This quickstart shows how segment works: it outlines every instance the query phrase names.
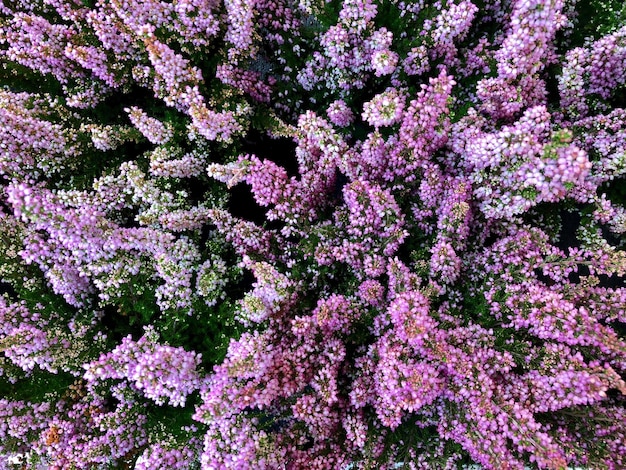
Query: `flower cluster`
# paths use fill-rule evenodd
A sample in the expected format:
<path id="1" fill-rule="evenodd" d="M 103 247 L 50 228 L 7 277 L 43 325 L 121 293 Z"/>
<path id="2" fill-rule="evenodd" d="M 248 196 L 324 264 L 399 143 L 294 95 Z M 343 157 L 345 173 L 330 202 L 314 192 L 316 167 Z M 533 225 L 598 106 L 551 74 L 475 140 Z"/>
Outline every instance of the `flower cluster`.
<path id="1" fill-rule="evenodd" d="M 371 125 L 377 128 L 381 126 L 388 126 L 399 122 L 403 115 L 404 102 L 404 98 L 400 92 L 394 88 L 375 96 L 371 101 L 364 103 L 363 119 Z"/>
<path id="2" fill-rule="evenodd" d="M 173 134 L 172 130 L 158 120 L 148 116 L 140 109 L 136 107 L 126 108 L 125 111 L 127 112 L 132 123 L 152 144 L 164 144 L 172 138 Z"/>
<path id="3" fill-rule="evenodd" d="M 195 353 L 156 343 L 158 337 L 153 330 L 147 329 L 144 335 L 136 342 L 129 337 L 124 338 L 119 346 L 109 353 L 103 355 L 97 360 L 84 365 L 85 370 L 84 379 L 91 383 L 107 379 L 118 379 L 125 380 L 145 396 L 153 400 L 158 404 L 164 404 L 167 398 L 168 403 L 174 406 L 183 406 L 188 395 L 199 388 L 199 376 L 196 369 L 200 362 L 200 356 Z"/>

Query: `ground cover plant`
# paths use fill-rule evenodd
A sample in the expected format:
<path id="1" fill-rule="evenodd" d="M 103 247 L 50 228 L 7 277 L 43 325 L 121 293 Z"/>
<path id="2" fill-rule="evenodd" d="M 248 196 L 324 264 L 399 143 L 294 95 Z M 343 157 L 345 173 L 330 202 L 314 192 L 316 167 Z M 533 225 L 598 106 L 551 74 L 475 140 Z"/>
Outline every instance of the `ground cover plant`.
<path id="1" fill-rule="evenodd" d="M 0 2 L 0 394 L 0 469 L 372 469 L 395 468 L 450 469 L 476 464 L 486 469 L 626 469 L 626 250 L 626 9 L 619 0 L 17 0 Z"/>

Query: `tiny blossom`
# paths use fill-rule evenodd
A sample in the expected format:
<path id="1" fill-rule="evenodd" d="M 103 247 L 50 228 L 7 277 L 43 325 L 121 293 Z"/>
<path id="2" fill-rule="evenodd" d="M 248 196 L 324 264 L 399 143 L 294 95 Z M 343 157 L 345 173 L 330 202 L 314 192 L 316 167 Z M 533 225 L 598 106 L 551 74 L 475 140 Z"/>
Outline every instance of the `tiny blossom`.
<path id="1" fill-rule="evenodd" d="M 97 10 L 93 9 L 85 13 L 86 20 L 92 27 L 95 35 L 99 40 L 105 50 L 111 51 L 119 59 L 125 60 L 138 57 L 138 51 L 132 34 L 118 22 L 115 12 L 111 10 L 113 3 L 104 8 Z"/>
<path id="2" fill-rule="evenodd" d="M 343 5 L 339 17 L 339 22 L 332 26 L 321 35 L 320 40 L 322 51 L 316 51 L 303 69 L 298 72 L 297 79 L 304 89 L 309 90 L 316 88 L 321 88 L 326 92 L 337 92 L 342 98 L 347 96 L 347 92 L 355 88 L 359 89 L 365 87 L 369 73 L 375 69 L 372 57 L 377 51 L 383 51 L 391 46 L 393 33 L 385 28 L 374 30 L 374 24 L 373 20 L 377 12 L 377 7 L 371 2 L 346 1 Z M 376 64 L 380 71 L 391 73 L 391 63 L 395 68 L 398 58 L 395 52 L 389 51 L 387 57 L 380 56 Z"/>
<path id="3" fill-rule="evenodd" d="M 159 217 L 159 221 L 162 226 L 170 231 L 177 232 L 191 231 L 200 229 L 209 219 L 209 209 L 203 206 L 194 206 L 193 208 L 187 209 L 174 210 Z"/>
<path id="4" fill-rule="evenodd" d="M 366 28 L 369 24 L 377 15 L 377 6 L 372 2 L 368 0 L 348 0 L 343 3 L 339 16 L 340 21 L 347 26 L 353 29 L 357 32 Z"/>
<path id="5" fill-rule="evenodd" d="M 393 32 L 383 27 L 374 31 L 368 41 L 368 45 L 369 49 L 373 52 L 377 51 L 390 52 L 389 49 L 391 46 L 393 38 Z"/>
<path id="6" fill-rule="evenodd" d="M 172 244 L 161 249 L 157 248 L 154 253 L 155 259 L 155 271 L 165 282 L 156 289 L 155 293 L 158 306 L 164 311 L 170 309 L 185 309 L 188 315 L 192 315 L 192 277 L 195 271 L 194 267 L 199 257 L 198 249 L 189 239 L 182 237 Z"/>
<path id="7" fill-rule="evenodd" d="M 247 163 L 245 158 L 240 158 L 238 161 L 229 163 L 224 165 L 216 164 L 215 163 L 211 164 L 207 167 L 207 174 L 211 177 L 221 182 L 226 184 L 229 189 L 244 180 L 247 173 Z"/>
<path id="8" fill-rule="evenodd" d="M 543 66 L 541 58 L 550 52 L 549 45 L 553 35 L 564 25 L 564 18 L 561 12 L 564 3 L 559 0 L 553 0 L 545 4 L 530 0 L 517 0 L 514 6 L 511 22 L 512 26 L 496 56 L 498 63 L 498 70 L 500 78 L 511 78 L 519 75 L 521 71 L 529 75 L 533 74 Z"/>
<path id="9" fill-rule="evenodd" d="M 321 328 L 326 331 L 333 332 L 338 331 L 345 332 L 349 331 L 349 327 L 350 323 L 359 318 L 359 312 L 352 304 L 349 299 L 339 295 L 333 295 L 327 299 L 320 300 L 312 313 L 315 315 L 318 323 Z"/>
<path id="10" fill-rule="evenodd" d="M 549 124 L 550 116 L 544 106 L 527 109 L 520 119 L 512 126 L 506 126 L 496 134 L 470 135 L 465 148 L 466 161 L 474 169 L 470 177 L 471 183 L 477 185 L 473 195 L 481 202 L 481 210 L 490 217 L 510 216 L 527 210 L 541 201 L 555 201 L 561 198 L 585 178 L 591 169 L 591 164 L 585 152 L 574 144 L 569 143 L 569 138 L 563 139 L 563 134 L 549 132 Z M 517 145 L 507 148 L 507 158 L 509 162 L 514 162 L 515 170 L 501 160 L 504 156 L 499 149 L 505 146 L 505 142 L 517 142 Z M 532 126 L 535 134 L 529 137 L 527 129 Z M 503 173 L 497 169 L 506 167 Z"/>
<path id="11" fill-rule="evenodd" d="M 180 33 L 186 42 L 190 42 L 195 48 L 205 47 L 211 44 L 213 37 L 217 35 L 219 31 L 219 21 L 216 10 L 217 5 L 215 1 L 211 0 L 192 0 L 188 2 L 180 2 L 173 4 L 173 8 L 175 20 L 171 24 L 165 23 L 173 32 Z"/>

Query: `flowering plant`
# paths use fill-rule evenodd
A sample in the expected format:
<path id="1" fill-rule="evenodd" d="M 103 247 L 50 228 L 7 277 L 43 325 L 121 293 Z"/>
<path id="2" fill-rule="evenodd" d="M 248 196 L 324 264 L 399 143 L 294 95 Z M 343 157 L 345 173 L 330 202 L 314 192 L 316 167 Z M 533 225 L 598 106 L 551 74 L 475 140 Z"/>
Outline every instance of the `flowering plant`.
<path id="1" fill-rule="evenodd" d="M 626 468 L 626 250 L 626 195 L 622 185 L 626 172 L 626 11 L 617 0 L 251 0 L 95 0 L 23 0 L 0 3 L 0 244 L 0 391 L 0 467 L 219 469 L 459 468 L 476 463 L 487 469 Z"/>

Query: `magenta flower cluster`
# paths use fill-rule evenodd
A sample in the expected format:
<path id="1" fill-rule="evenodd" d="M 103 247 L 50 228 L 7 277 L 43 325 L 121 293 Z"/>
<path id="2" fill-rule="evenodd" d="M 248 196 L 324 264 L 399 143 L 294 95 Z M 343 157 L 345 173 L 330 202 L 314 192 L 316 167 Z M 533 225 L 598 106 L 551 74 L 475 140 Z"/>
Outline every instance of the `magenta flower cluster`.
<path id="1" fill-rule="evenodd" d="M 626 18 L 613 0 L 252 0 L 18 0 L 0 3 L 0 427 L 0 468 L 126 469 L 452 469 L 477 464 L 486 469 L 626 469 L 626 209 Z M 605 9 L 601 28 L 589 14 L 590 8 Z"/>

